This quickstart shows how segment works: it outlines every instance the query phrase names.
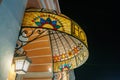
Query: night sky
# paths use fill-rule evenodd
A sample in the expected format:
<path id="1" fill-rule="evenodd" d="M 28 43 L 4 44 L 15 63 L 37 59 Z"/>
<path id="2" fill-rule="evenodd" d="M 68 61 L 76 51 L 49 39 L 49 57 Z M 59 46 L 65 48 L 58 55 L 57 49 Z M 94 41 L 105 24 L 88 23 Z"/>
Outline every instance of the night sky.
<path id="1" fill-rule="evenodd" d="M 113 26 L 112 28 L 112 20 L 113 22 L 112 13 L 112 3 L 103 1 L 100 0 L 100 1 L 97 0 L 93 2 L 94 1 L 89 0 L 89 2 L 84 0 L 59 0 L 60 8 L 61 8 L 61 12 L 69 17 L 75 21 L 82 27 L 86 34 L 88 39 L 89 53 L 89 58 L 85 64 L 84 64 L 80 67 L 76 69 L 75 68 L 75 72 L 76 80 L 120 80 L 120 55 L 119 46 L 118 41 L 119 43 L 119 37 L 120 37 L 118 33 L 119 31 L 120 30 L 116 28 L 119 26 Z"/>

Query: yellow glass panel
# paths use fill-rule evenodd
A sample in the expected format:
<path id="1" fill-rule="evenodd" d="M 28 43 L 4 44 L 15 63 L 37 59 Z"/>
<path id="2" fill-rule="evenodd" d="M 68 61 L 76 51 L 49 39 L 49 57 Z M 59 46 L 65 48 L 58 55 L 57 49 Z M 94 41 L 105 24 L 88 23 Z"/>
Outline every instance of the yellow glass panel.
<path id="1" fill-rule="evenodd" d="M 75 29 L 75 34 L 78 38 L 78 30 Z"/>
<path id="2" fill-rule="evenodd" d="M 85 41 L 85 35 L 83 31 L 80 31 L 79 34 L 80 39 L 83 41 Z"/>
<path id="3" fill-rule="evenodd" d="M 78 30 L 79 27 L 77 25 L 74 26 L 76 31 L 77 30 Z"/>
<path id="4" fill-rule="evenodd" d="M 53 29 L 53 26 L 49 24 L 45 24 L 44 26 L 43 24 L 43 29 L 44 27 L 47 28 Z"/>

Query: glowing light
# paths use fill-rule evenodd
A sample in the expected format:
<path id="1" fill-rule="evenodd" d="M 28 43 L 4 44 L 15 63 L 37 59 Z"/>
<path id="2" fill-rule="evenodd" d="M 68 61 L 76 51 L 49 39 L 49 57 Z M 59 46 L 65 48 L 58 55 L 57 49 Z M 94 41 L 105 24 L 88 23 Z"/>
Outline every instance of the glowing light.
<path id="1" fill-rule="evenodd" d="M 15 69 L 16 73 L 21 74 L 25 74 L 27 71 L 31 62 L 26 56 L 21 56 L 23 57 L 16 57 L 14 58 L 15 62 Z"/>

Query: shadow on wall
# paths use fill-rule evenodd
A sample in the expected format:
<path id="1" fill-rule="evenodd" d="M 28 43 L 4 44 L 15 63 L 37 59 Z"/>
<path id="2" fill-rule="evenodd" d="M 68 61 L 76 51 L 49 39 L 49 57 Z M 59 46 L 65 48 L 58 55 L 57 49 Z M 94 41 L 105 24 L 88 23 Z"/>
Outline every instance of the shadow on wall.
<path id="1" fill-rule="evenodd" d="M 2 1 L 3 0 L 0 0 L 0 5 Z"/>

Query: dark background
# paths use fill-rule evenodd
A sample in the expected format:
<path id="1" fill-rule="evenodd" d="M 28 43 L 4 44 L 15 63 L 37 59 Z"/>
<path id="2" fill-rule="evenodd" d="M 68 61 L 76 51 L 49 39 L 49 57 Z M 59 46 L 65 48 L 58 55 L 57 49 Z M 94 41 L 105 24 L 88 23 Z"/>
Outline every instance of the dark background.
<path id="1" fill-rule="evenodd" d="M 112 13 L 112 3 L 109 1 L 97 1 L 99 0 L 94 1 L 88 0 L 90 1 L 80 0 L 59 0 L 60 8 L 61 8 L 61 12 L 69 17 L 75 21 L 82 27 L 86 34 L 88 39 L 89 53 L 89 57 L 86 63 L 84 64 L 80 67 L 76 69 L 75 68 L 75 72 L 76 80 L 120 80 L 120 61 L 119 56 L 120 58 L 119 46 L 118 41 L 119 43 L 119 33 L 118 35 L 119 29 L 116 28 L 119 26 L 114 26 L 112 27 L 113 22 Z"/>

